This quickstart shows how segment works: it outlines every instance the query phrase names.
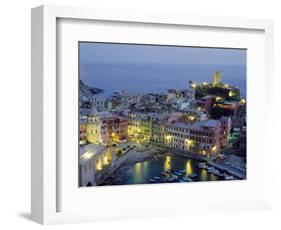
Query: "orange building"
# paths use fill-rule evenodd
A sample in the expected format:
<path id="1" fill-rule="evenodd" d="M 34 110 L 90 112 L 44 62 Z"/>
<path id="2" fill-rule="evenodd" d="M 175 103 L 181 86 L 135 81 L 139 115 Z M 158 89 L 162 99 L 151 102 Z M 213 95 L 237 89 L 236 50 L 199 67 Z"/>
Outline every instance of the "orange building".
<path id="1" fill-rule="evenodd" d="M 107 117 L 101 118 L 101 122 L 103 127 L 107 130 L 108 140 L 104 140 L 105 143 L 107 143 L 111 140 L 114 142 L 119 142 L 127 139 L 128 137 L 128 120 L 125 118 L 117 116 L 109 116 L 111 117 Z"/>

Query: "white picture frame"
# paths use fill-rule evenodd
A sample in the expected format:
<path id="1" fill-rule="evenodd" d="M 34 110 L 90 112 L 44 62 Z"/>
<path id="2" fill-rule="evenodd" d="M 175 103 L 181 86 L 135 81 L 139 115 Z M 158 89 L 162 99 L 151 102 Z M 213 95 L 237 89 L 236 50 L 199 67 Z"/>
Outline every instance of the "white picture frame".
<path id="1" fill-rule="evenodd" d="M 62 110 L 58 108 L 58 99 L 61 89 L 61 84 L 67 86 L 64 82 L 58 84 L 58 43 L 59 26 L 60 20 L 81 21 L 97 21 L 109 24 L 114 27 L 116 22 L 129 23 L 131 27 L 136 23 L 161 27 L 178 28 L 182 30 L 186 27 L 198 28 L 202 30 L 215 29 L 228 31 L 239 30 L 245 33 L 256 31 L 263 35 L 257 44 L 264 44 L 260 51 L 261 55 L 257 61 L 261 69 L 254 70 L 254 60 L 248 60 L 253 71 L 263 70 L 256 81 L 256 88 L 261 89 L 260 93 L 252 90 L 252 107 L 248 117 L 253 118 L 253 122 L 249 126 L 252 139 L 251 143 L 261 140 L 253 130 L 256 119 L 270 116 L 270 112 L 274 105 L 273 90 L 274 79 L 273 74 L 273 24 L 272 20 L 206 16 L 178 15 L 146 12 L 118 11 L 73 7 L 45 5 L 32 9 L 32 166 L 31 211 L 33 220 L 42 224 L 51 224 L 116 219 L 136 218 L 156 216 L 184 215 L 192 213 L 203 213 L 207 212 L 256 210 L 272 208 L 272 188 L 273 180 L 271 176 L 271 162 L 273 158 L 269 138 L 265 135 L 265 144 L 260 148 L 250 148 L 249 151 L 264 153 L 263 181 L 256 180 L 251 184 L 251 180 L 240 183 L 232 182 L 215 186 L 207 183 L 190 185 L 189 189 L 193 190 L 193 194 L 197 194 L 200 189 L 217 191 L 226 187 L 225 192 L 229 196 L 221 195 L 221 201 L 215 196 L 213 201 L 206 198 L 202 204 L 185 200 L 181 203 L 179 198 L 185 195 L 178 190 L 185 191 L 186 185 L 137 186 L 109 187 L 104 190 L 98 187 L 92 199 L 90 194 L 95 188 L 80 190 L 75 185 L 75 180 L 70 182 L 73 189 L 79 191 L 76 195 L 88 198 L 79 204 L 77 197 L 73 197 L 74 193 L 67 193 L 67 187 L 62 187 L 63 176 L 59 176 L 61 161 L 57 154 L 59 150 L 58 135 L 58 113 Z M 164 205 L 152 200 L 146 201 L 141 198 L 136 208 L 129 198 L 137 192 L 145 194 L 154 194 L 158 193 L 160 197 L 165 195 L 164 190 L 178 197 Z M 128 197 L 121 202 L 111 199 L 104 202 L 107 209 L 99 207 L 100 203 L 93 199 L 97 194 L 102 200 L 104 196 L 114 193 L 110 190 L 115 190 L 123 198 Z M 257 188 L 256 194 L 251 200 L 248 196 L 233 198 L 229 198 L 230 193 L 241 192 L 253 192 Z M 258 103 L 254 97 L 261 98 L 264 110 L 261 115 L 254 118 Z M 254 172 L 262 162 L 262 155 L 257 153 L 257 162 L 249 158 Z M 272 127 L 271 121 L 268 119 L 261 131 L 269 134 Z M 99 204 L 90 213 L 86 202 Z M 61 208 L 61 202 L 67 202 L 66 208 Z M 68 163 L 64 161 L 64 168 L 69 169 Z M 163 43 L 163 39 L 155 40 L 153 42 Z M 149 207 L 141 206 L 146 202 Z M 192 210 L 185 208 L 189 204 Z M 218 39 L 217 44 L 223 42 Z M 112 40 L 122 39 L 117 37 Z M 107 208 L 114 206 L 112 210 Z M 74 82 L 72 77 L 69 81 Z M 79 22 L 76 28 L 80 27 Z M 65 192 L 60 192 L 61 188 Z M 76 169 L 72 170 L 77 173 Z"/>

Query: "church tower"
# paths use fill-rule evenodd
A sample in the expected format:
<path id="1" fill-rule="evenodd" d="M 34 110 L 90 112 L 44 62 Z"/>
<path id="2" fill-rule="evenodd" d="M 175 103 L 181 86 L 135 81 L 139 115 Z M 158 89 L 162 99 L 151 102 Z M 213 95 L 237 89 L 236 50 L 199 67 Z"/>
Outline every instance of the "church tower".
<path id="1" fill-rule="evenodd" d="M 87 137 L 88 141 L 92 143 L 96 143 L 96 144 L 101 142 L 101 127 L 99 115 L 98 111 L 96 110 L 94 106 L 93 105 L 88 116 L 87 125 Z"/>

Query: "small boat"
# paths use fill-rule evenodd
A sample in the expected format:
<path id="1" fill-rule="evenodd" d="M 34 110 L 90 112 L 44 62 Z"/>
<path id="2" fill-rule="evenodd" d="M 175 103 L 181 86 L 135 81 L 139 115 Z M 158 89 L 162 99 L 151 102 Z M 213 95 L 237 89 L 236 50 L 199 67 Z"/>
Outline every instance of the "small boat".
<path id="1" fill-rule="evenodd" d="M 214 167 L 208 167 L 207 169 L 208 173 L 212 173 L 215 169 Z"/>
<path id="2" fill-rule="evenodd" d="M 180 170 L 177 172 L 184 174 L 186 173 L 186 170 Z"/>
<path id="3" fill-rule="evenodd" d="M 211 172 L 215 175 L 217 175 L 221 173 L 216 169 L 215 169 Z"/>
<path id="4" fill-rule="evenodd" d="M 206 166 L 208 164 L 205 162 L 200 162 L 202 163 L 198 163 L 199 168 L 200 166 L 203 167 L 201 166 Z"/>
<path id="5" fill-rule="evenodd" d="M 150 183 L 155 183 L 157 181 L 154 179 L 150 179 Z"/>
<path id="6" fill-rule="evenodd" d="M 160 180 L 160 177 L 156 176 L 155 175 L 153 179 L 158 180 Z"/>
<path id="7" fill-rule="evenodd" d="M 184 178 L 183 176 L 181 180 L 185 181 L 186 182 L 192 182 L 192 179 L 186 176 L 184 176 Z"/>
<path id="8" fill-rule="evenodd" d="M 167 173 L 171 173 L 171 170 L 168 169 L 164 171 Z"/>
<path id="9" fill-rule="evenodd" d="M 167 176 L 167 173 L 165 172 L 161 172 L 162 177 L 163 176 Z"/>
<path id="10" fill-rule="evenodd" d="M 180 172 L 175 172 L 174 174 L 178 176 L 182 176 L 184 174 Z"/>
<path id="11" fill-rule="evenodd" d="M 180 177 L 178 175 L 172 174 L 171 178 L 178 179 Z"/>
<path id="12" fill-rule="evenodd" d="M 229 175 L 225 175 L 225 179 L 228 180 L 233 180 L 235 178 L 233 176 Z"/>
<path id="13" fill-rule="evenodd" d="M 188 176 L 192 178 L 193 178 L 197 176 L 197 174 L 196 173 L 192 173 Z"/>
<path id="14" fill-rule="evenodd" d="M 171 182 L 175 182 L 177 180 L 174 178 L 170 177 L 166 179 L 166 181 Z"/>
<path id="15" fill-rule="evenodd" d="M 209 167 L 206 165 L 202 165 L 198 166 L 200 169 L 207 169 Z"/>

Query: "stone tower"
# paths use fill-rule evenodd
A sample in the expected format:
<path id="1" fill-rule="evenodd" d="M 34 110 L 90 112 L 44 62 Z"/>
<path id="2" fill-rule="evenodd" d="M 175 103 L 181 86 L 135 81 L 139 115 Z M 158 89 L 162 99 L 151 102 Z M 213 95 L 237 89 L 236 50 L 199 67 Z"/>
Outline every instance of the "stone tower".
<path id="1" fill-rule="evenodd" d="M 219 85 L 221 82 L 221 73 L 218 71 L 217 70 L 214 74 L 213 83 L 213 85 Z"/>

